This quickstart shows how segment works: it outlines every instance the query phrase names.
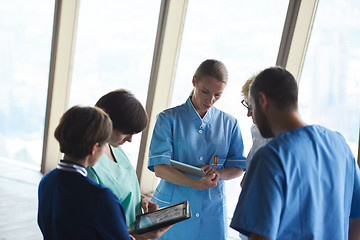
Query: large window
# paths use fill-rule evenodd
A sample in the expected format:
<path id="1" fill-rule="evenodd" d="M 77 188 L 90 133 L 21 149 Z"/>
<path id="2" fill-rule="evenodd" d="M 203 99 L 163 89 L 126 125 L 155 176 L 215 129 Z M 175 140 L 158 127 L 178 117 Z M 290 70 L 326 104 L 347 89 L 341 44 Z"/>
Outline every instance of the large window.
<path id="1" fill-rule="evenodd" d="M 356 0 L 340 1 L 330 0 L 319 2 L 302 74 L 299 85 L 299 104 L 300 112 L 305 121 L 310 124 L 319 124 L 341 133 L 346 139 L 352 150 L 355 157 L 358 155 L 358 144 L 360 120 L 360 81 L 359 77 L 360 57 L 360 2 Z"/>
<path id="2" fill-rule="evenodd" d="M 184 103 L 192 90 L 192 78 L 196 69 L 203 60 L 212 58 L 220 60 L 226 65 L 229 73 L 229 82 L 221 99 L 214 105 L 218 108 L 235 116 L 239 121 L 243 136 L 246 155 L 252 144 L 250 129 L 252 122 L 246 115 L 246 110 L 240 103 L 242 99 L 241 92 L 242 86 L 249 77 L 266 67 L 275 65 L 282 34 L 287 8 L 289 2 L 281 0 L 273 1 L 262 0 L 258 1 L 248 1 L 228 0 L 224 1 L 206 0 L 189 1 L 184 29 L 182 42 L 174 85 L 173 96 L 171 105 L 175 106 Z M 239 179 L 227 181 L 228 215 L 232 217 L 240 191 Z M 229 238 L 238 238 L 238 234 L 230 231 Z"/>
<path id="3" fill-rule="evenodd" d="M 93 106 L 99 98 L 108 92 L 117 89 L 124 88 L 130 90 L 142 103 L 145 106 L 155 41 L 158 18 L 160 7 L 160 0 L 152 1 L 142 0 L 138 1 L 98 0 L 87 0 L 81 2 L 80 6 L 72 82 L 70 90 L 70 97 L 69 106 L 80 104 Z M 138 134 L 133 137 L 133 142 L 124 144 L 123 148 L 135 168 L 136 166 L 141 135 Z"/>
<path id="4" fill-rule="evenodd" d="M 43 139 L 44 123 L 49 70 L 52 30 L 54 11 L 54 1 L 44 0 L 32 0 L 30 4 L 27 0 L 0 1 L 0 87 L 1 91 L 0 98 L 0 159 L 15 162 L 20 161 L 22 165 L 33 166 L 38 169 L 40 168 Z"/>

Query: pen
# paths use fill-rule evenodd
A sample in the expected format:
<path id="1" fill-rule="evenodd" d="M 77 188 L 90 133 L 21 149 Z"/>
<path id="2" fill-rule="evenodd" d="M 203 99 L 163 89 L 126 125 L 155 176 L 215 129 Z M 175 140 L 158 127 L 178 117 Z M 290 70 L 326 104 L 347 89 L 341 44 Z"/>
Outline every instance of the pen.
<path id="1" fill-rule="evenodd" d="M 217 166 L 218 162 L 218 156 L 216 155 L 214 155 L 214 166 Z"/>

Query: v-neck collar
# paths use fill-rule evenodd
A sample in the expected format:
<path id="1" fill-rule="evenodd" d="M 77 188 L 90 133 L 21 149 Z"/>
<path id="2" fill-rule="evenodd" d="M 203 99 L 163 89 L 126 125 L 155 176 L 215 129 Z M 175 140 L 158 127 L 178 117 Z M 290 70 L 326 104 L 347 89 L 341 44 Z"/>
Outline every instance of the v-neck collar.
<path id="1" fill-rule="evenodd" d="M 189 112 L 194 120 L 200 120 L 201 122 L 206 124 L 210 122 L 212 115 L 214 111 L 214 107 L 212 105 L 211 107 L 206 113 L 203 118 L 201 118 L 191 101 L 192 95 L 187 99 L 186 104 L 187 107 Z"/>

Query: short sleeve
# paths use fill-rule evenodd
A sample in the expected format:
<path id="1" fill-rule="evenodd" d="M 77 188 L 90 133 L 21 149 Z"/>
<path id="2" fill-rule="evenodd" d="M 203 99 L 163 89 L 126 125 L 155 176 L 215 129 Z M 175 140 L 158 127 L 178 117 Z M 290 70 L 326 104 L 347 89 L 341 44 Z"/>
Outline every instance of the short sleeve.
<path id="1" fill-rule="evenodd" d="M 227 156 L 226 161 L 224 165 L 225 168 L 230 167 L 240 167 L 244 169 L 245 171 L 246 167 L 246 158 L 244 155 L 244 149 L 241 131 L 239 126 L 236 120 L 235 119 L 235 124 L 233 129 L 232 130 L 230 140 L 229 150 Z"/>
<path id="2" fill-rule="evenodd" d="M 149 150 L 149 154 L 148 169 L 154 172 L 154 165 L 162 164 L 166 164 L 170 165 L 170 161 L 173 157 L 173 147 L 172 126 L 170 116 L 163 112 L 157 116 L 156 124 L 154 128 L 152 137 Z"/>
<path id="3" fill-rule="evenodd" d="M 280 222 L 280 217 L 284 203 L 285 183 L 285 177 L 281 163 L 278 159 L 277 154 L 267 148 L 260 148 L 255 154 L 253 158 L 252 167 L 248 170 L 240 197 L 234 213 L 232 221 L 230 226 L 240 232 L 246 235 L 250 235 L 250 233 L 256 233 L 275 240 Z"/>

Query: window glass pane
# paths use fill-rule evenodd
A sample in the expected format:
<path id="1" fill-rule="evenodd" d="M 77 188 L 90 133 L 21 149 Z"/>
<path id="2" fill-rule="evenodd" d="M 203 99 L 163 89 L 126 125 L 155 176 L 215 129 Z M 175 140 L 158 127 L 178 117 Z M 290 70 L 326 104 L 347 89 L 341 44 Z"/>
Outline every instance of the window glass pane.
<path id="1" fill-rule="evenodd" d="M 339 132 L 344 136 L 350 146 L 355 157 L 358 155 L 358 147 L 360 116 L 360 82 L 359 78 L 360 56 L 360 2 L 356 0 L 340 1 L 330 0 L 328 1 L 319 1 L 318 7 L 300 81 L 299 84 L 299 109 L 302 116 L 305 121 L 310 124 L 318 124 Z"/>
<path id="2" fill-rule="evenodd" d="M 236 117 L 239 121 L 243 136 L 246 155 L 252 144 L 250 129 L 252 122 L 246 115 L 247 111 L 241 104 L 241 89 L 246 80 L 252 75 L 266 67 L 275 65 L 289 1 L 280 0 L 270 1 L 265 0 L 251 1 L 227 0 L 223 1 L 207 0 L 189 1 L 184 29 L 183 37 L 175 81 L 171 106 L 175 106 L 184 103 L 192 90 L 192 78 L 196 69 L 203 60 L 212 58 L 220 60 L 226 65 L 229 73 L 229 82 L 221 98 L 214 106 Z M 238 179 L 227 181 L 228 214 L 231 218 L 238 199 L 240 188 Z M 234 235 L 238 238 L 238 234 L 229 232 Z"/>
<path id="3" fill-rule="evenodd" d="M 1 91 L 0 98 L 0 142 L 2 143 L 0 147 L 0 159 L 7 160 L 14 162 L 20 161 L 23 164 L 32 166 L 38 169 L 40 168 L 42 150 L 45 112 L 51 47 L 52 29 L 54 13 L 54 1 L 44 0 L 33 0 L 30 5 L 26 0 L 0 1 L 0 87 Z"/>
<path id="4" fill-rule="evenodd" d="M 160 6 L 160 0 L 153 1 L 141 0 L 137 1 L 101 0 L 87 0 L 80 3 L 77 37 L 75 52 L 73 73 L 70 94 L 69 106 L 80 104 L 85 105 L 93 106 L 99 98 L 108 92 L 117 89 L 124 88 L 130 90 L 141 102 L 145 106 L 146 99 L 157 27 L 158 17 Z M 133 137 L 133 142 L 124 144 L 122 147 L 127 154 L 134 167 L 136 166 L 141 135 L 138 134 Z"/>

